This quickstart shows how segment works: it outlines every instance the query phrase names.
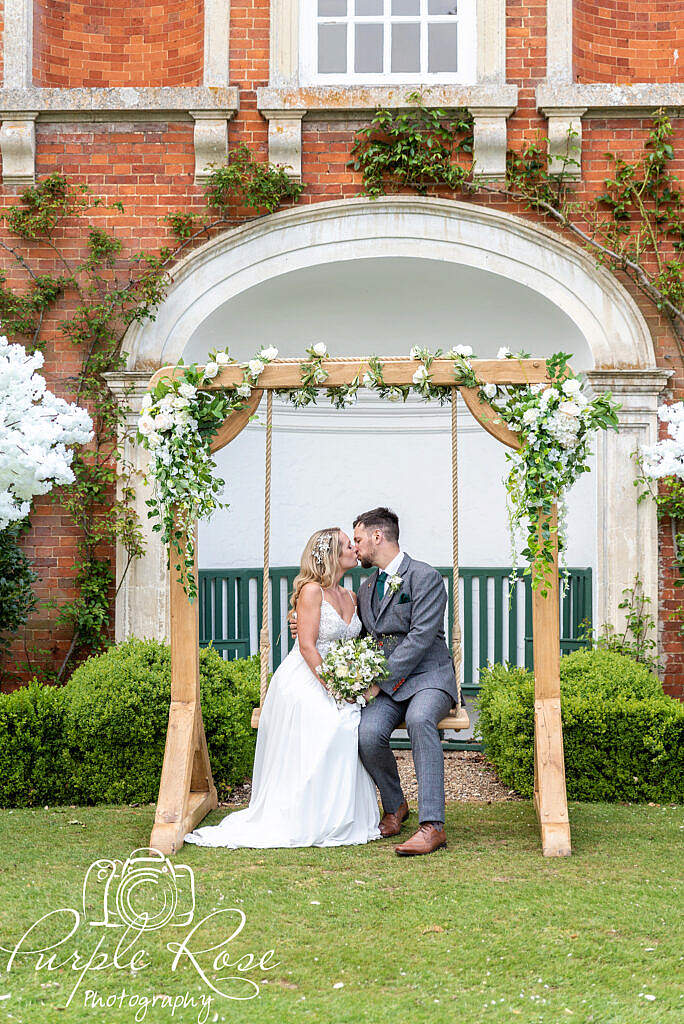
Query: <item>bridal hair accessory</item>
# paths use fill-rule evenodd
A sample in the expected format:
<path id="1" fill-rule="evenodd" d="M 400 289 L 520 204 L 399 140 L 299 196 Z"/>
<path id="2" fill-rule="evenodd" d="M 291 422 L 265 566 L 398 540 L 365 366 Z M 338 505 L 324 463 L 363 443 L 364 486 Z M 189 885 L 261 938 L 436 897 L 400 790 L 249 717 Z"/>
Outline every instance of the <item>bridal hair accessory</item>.
<path id="1" fill-rule="evenodd" d="M 319 538 L 313 548 L 312 556 L 315 563 L 319 566 L 323 566 L 324 562 L 324 555 L 329 552 L 332 538 L 331 534 L 327 533 L 323 533 Z"/>

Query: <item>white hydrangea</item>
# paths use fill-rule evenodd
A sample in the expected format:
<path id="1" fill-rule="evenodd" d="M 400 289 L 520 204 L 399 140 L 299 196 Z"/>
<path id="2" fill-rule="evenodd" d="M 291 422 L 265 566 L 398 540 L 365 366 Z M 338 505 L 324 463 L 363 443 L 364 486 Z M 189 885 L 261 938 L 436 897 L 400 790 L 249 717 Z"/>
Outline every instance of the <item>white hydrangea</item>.
<path id="1" fill-rule="evenodd" d="M 35 372 L 44 362 L 42 353 L 27 354 L 23 346 L 9 343 L 3 335 L 0 339 L 0 529 L 27 516 L 33 496 L 49 492 L 53 486 L 71 483 L 75 479 L 71 467 L 74 445 L 87 443 L 93 438 L 92 421 L 87 411 L 56 396 L 46 388 L 45 379 Z"/>
<path id="2" fill-rule="evenodd" d="M 660 406 L 658 410 L 658 416 L 661 422 L 668 423 L 668 436 L 659 440 L 655 444 L 644 447 L 642 451 L 644 472 L 649 476 L 655 479 L 670 476 L 674 476 L 684 480 L 684 401 Z"/>

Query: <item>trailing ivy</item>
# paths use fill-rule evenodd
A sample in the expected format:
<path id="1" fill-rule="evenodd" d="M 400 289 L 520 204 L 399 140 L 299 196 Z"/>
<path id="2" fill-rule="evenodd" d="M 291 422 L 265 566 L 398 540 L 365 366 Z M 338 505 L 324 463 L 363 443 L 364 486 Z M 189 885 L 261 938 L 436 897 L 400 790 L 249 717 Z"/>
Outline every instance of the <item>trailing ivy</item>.
<path id="1" fill-rule="evenodd" d="M 369 126 L 358 130 L 348 165 L 361 172 L 365 191 L 369 196 L 378 196 L 402 187 L 411 187 L 423 195 L 431 185 L 445 185 L 453 189 L 460 188 L 469 173 L 469 167 L 458 163 L 457 159 L 460 154 L 471 154 L 473 149 L 473 118 L 466 110 L 448 112 L 440 108 L 431 108 L 425 105 L 424 95 L 419 92 L 412 92 L 407 99 L 416 106 L 404 111 L 377 110 Z"/>
<path id="2" fill-rule="evenodd" d="M 75 457 L 72 466 L 76 479 L 73 485 L 52 493 L 52 498 L 71 516 L 79 531 L 75 582 L 78 593 L 59 607 L 56 624 L 69 629 L 71 638 L 66 656 L 54 671 L 50 668 L 51 652 L 44 651 L 42 675 L 62 679 L 75 654 L 100 648 L 107 643 L 113 581 L 106 549 L 118 541 L 126 555 L 119 586 L 131 562 L 143 553 L 142 530 L 132 506 L 133 489 L 132 468 L 123 458 L 123 445 L 132 433 L 126 423 L 125 409 L 110 392 L 102 375 L 125 368 L 121 345 L 128 326 L 152 318 L 168 287 L 171 266 L 186 249 L 215 231 L 236 224 L 246 208 L 254 213 L 273 212 L 283 200 L 297 200 L 303 187 L 289 179 L 282 168 L 255 161 L 246 146 L 232 152 L 226 164 L 215 169 L 206 185 L 207 212 L 201 216 L 187 211 L 174 211 L 162 218 L 172 229 L 176 243 L 156 250 L 126 253 L 122 233 L 104 228 L 99 212 L 126 213 L 120 200 L 108 205 L 85 184 L 76 184 L 56 172 L 24 191 L 19 202 L 1 214 L 10 236 L 0 242 L 20 280 L 16 285 L 9 283 L 9 274 L 0 274 L 0 318 L 5 334 L 19 336 L 30 351 L 47 346 L 43 329 L 46 312 L 59 319 L 59 332 L 80 352 L 81 364 L 68 385 L 79 404 L 87 407 L 93 419 L 95 435 L 92 444 Z M 25 615 L 16 613 L 17 629 L 32 609 L 26 589 L 28 574 L 19 570 L 19 556 L 14 553 L 15 575 L 22 580 Z M 41 272 L 46 248 L 52 253 L 57 272 L 51 275 Z M 61 298 L 69 297 L 69 309 L 60 310 Z M 79 259 L 72 256 L 75 249 L 83 252 Z"/>

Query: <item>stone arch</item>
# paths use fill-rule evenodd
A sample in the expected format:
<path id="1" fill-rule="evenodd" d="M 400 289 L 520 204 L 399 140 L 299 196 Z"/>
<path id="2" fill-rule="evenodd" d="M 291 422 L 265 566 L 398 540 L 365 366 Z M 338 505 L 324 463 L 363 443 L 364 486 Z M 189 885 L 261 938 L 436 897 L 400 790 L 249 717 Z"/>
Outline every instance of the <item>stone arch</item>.
<path id="1" fill-rule="evenodd" d="M 586 338 L 596 368 L 637 369 L 655 366 L 653 344 L 645 319 L 632 297 L 610 272 L 597 265 L 589 254 L 543 227 L 511 214 L 474 204 L 431 198 L 399 196 L 370 200 L 363 198 L 320 203 L 283 211 L 224 233 L 186 256 L 174 270 L 172 284 L 154 322 L 131 326 L 124 342 L 128 371 L 151 371 L 164 364 L 175 363 L 200 325 L 211 313 L 243 291 L 278 275 L 313 265 L 380 256 L 404 256 L 442 260 L 497 274 L 538 292 L 563 310 Z"/>
<path id="2" fill-rule="evenodd" d="M 123 347 L 128 354 L 125 372 L 110 375 L 110 387 L 121 395 L 134 384 L 129 422 L 135 423 L 138 403 L 152 374 L 159 366 L 176 362 L 207 318 L 248 289 L 299 269 L 376 257 L 409 257 L 469 267 L 514 282 L 549 300 L 568 318 L 586 341 L 593 365 L 586 375 L 595 390 L 609 390 L 623 403 L 619 430 L 597 438 L 596 623 L 623 624 L 623 612 L 618 609 L 624 587 L 632 584 L 638 570 L 654 609 L 658 601 L 658 555 L 657 522 L 651 502 L 635 506 L 631 453 L 637 445 L 650 444 L 657 438 L 656 405 L 671 372 L 657 367 L 651 335 L 639 307 L 624 286 L 585 251 L 542 226 L 512 214 L 474 204 L 436 198 L 397 196 L 374 199 L 358 198 L 299 206 L 262 218 L 226 232 L 191 252 L 174 268 L 172 283 L 154 321 L 130 326 Z M 117 598 L 117 640 L 130 635 L 169 636 L 169 611 L 163 572 L 164 558 L 156 534 L 149 533 L 147 556 L 131 567 Z M 145 454 L 131 442 L 124 454 L 143 469 Z M 141 520 L 145 522 L 145 491 L 141 486 L 138 497 Z"/>

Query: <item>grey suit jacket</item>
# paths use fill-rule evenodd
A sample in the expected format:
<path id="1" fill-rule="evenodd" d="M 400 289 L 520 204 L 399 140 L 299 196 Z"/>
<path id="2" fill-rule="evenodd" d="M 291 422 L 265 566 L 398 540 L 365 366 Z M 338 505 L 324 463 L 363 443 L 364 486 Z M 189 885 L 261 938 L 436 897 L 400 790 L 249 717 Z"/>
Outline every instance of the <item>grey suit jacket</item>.
<path id="1" fill-rule="evenodd" d="M 358 595 L 359 613 L 366 632 L 377 638 L 385 634 L 392 634 L 394 639 L 386 645 L 390 676 L 378 682 L 381 689 L 394 700 L 406 700 L 422 689 L 435 687 L 444 690 L 457 700 L 457 688 L 452 659 L 445 640 L 443 625 L 447 596 L 442 577 L 434 567 L 405 555 L 397 573 L 403 578 L 402 586 L 394 594 L 386 583 L 384 596 L 375 615 L 372 605 L 372 596 L 377 581 L 378 569 L 361 584 Z"/>

